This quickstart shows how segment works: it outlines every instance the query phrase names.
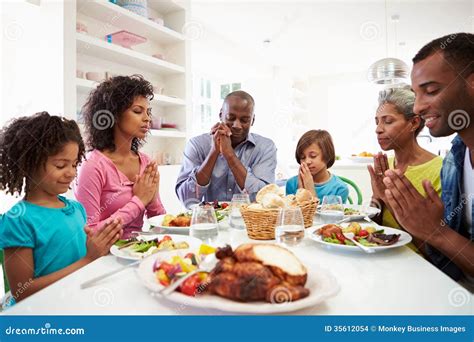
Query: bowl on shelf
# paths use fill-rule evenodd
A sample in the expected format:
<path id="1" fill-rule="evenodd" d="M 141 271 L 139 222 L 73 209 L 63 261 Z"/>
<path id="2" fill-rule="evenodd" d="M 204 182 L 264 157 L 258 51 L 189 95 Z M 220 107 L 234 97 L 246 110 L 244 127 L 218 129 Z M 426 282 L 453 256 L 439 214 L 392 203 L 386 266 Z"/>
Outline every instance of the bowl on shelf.
<path id="1" fill-rule="evenodd" d="M 147 0 L 118 0 L 117 3 L 120 6 L 134 13 L 144 17 L 148 19 L 148 13 Z"/>
<path id="2" fill-rule="evenodd" d="M 76 22 L 76 32 L 79 33 L 83 33 L 87 34 L 88 32 L 87 26 L 84 23 L 80 22 Z"/>
<path id="3" fill-rule="evenodd" d="M 158 59 L 165 60 L 165 58 L 163 54 L 161 53 L 156 53 L 151 56 L 154 57 Z"/>
<path id="4" fill-rule="evenodd" d="M 86 75 L 86 79 L 89 80 L 97 82 L 100 82 L 105 79 L 105 73 L 103 72 L 87 72 Z"/>
<path id="5" fill-rule="evenodd" d="M 148 19 L 159 25 L 164 26 L 164 20 L 161 18 L 150 18 Z"/>

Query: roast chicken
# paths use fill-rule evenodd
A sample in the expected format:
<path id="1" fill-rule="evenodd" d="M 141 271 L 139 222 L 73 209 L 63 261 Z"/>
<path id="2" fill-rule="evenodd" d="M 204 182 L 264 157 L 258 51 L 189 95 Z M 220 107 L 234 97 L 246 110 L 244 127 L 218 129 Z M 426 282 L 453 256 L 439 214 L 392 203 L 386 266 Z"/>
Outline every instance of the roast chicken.
<path id="1" fill-rule="evenodd" d="M 242 302 L 255 301 L 264 301 L 275 303 L 294 301 L 309 296 L 309 290 L 304 288 L 307 278 L 307 270 L 296 257 L 289 251 L 279 246 L 267 244 L 245 244 L 238 247 L 234 252 L 230 246 L 219 249 L 216 254 L 219 261 L 214 270 L 210 273 L 208 291 L 223 297 Z"/>

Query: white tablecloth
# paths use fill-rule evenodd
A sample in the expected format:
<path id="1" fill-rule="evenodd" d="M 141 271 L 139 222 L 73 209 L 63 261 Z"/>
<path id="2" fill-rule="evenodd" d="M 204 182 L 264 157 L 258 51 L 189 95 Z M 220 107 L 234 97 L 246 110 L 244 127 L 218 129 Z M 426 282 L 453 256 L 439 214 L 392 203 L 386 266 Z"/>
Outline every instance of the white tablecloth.
<path id="1" fill-rule="evenodd" d="M 307 238 L 294 250 L 302 261 L 310 260 L 331 271 L 340 284 L 340 292 L 320 305 L 293 313 L 310 315 L 472 315 L 474 299 L 472 295 L 428 262 L 407 247 L 403 247 L 368 255 L 360 252 L 342 251 L 320 245 Z M 84 290 L 79 289 L 81 283 L 128 262 L 110 255 L 101 258 L 33 295 L 3 313 L 14 315 L 179 315 L 211 315 L 224 313 L 204 308 L 184 307 L 152 296 L 142 284 L 136 274 L 136 269 L 131 268 L 104 280 L 95 286 Z M 229 243 L 234 247 L 249 240 L 245 231 L 224 230 L 219 233 L 219 243 Z"/>

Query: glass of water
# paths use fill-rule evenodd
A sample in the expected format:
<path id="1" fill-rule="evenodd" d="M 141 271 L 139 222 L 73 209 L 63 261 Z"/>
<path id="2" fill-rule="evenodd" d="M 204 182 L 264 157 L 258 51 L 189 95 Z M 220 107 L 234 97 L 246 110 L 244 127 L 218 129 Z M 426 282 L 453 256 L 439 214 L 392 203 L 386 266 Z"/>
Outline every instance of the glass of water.
<path id="1" fill-rule="evenodd" d="M 329 195 L 323 197 L 321 208 L 319 213 L 322 221 L 322 223 L 326 224 L 330 223 L 334 223 L 343 219 L 344 217 L 344 207 L 342 203 L 342 199 L 341 196 L 333 195 Z"/>
<path id="2" fill-rule="evenodd" d="M 218 224 L 214 209 L 211 205 L 198 205 L 193 208 L 190 229 L 190 236 L 195 237 L 202 240 L 203 242 L 208 244 L 216 241 L 218 234 Z"/>
<path id="3" fill-rule="evenodd" d="M 305 233 L 303 214 L 300 207 L 293 207 L 291 208 L 282 208 L 279 213 L 275 230 L 275 237 L 277 242 L 284 245 L 288 247 L 292 247 L 297 245 L 304 239 Z"/>
<path id="4" fill-rule="evenodd" d="M 250 204 L 249 194 L 234 194 L 232 198 L 230 206 L 229 225 L 232 228 L 242 230 L 247 228 L 241 214 L 240 209 L 243 205 Z"/>

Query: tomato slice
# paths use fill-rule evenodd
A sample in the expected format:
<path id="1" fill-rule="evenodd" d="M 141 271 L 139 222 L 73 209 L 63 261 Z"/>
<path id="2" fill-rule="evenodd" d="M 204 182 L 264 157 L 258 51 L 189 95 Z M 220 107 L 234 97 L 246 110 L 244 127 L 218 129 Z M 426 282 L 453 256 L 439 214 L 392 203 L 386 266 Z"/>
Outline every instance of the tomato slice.
<path id="1" fill-rule="evenodd" d="M 201 280 L 199 274 L 195 274 L 189 278 L 184 281 L 180 288 L 181 292 L 186 295 L 191 296 L 195 296 L 197 293 L 197 289 L 201 282 Z"/>

